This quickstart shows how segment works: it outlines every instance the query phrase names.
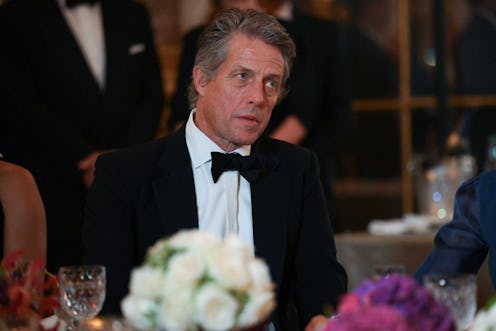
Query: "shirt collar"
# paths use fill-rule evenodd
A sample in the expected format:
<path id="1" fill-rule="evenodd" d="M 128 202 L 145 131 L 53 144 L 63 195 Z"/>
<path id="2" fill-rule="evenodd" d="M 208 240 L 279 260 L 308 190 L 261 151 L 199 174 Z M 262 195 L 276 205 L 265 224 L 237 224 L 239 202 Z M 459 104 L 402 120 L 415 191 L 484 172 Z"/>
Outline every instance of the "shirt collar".
<path id="1" fill-rule="evenodd" d="M 194 115 L 197 109 L 193 109 L 191 112 L 186 125 L 186 142 L 192 163 L 193 168 L 195 169 L 206 163 L 211 161 L 211 152 L 217 152 L 226 153 L 222 149 L 198 128 L 194 122 Z M 251 145 L 244 145 L 233 151 L 244 156 L 250 155 L 251 149 Z"/>

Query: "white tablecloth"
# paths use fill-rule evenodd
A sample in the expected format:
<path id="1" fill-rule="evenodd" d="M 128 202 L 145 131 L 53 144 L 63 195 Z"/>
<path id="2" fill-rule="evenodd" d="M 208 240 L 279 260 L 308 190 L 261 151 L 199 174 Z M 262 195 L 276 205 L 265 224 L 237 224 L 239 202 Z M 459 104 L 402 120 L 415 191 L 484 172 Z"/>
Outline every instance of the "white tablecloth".
<path id="1" fill-rule="evenodd" d="M 407 274 L 413 274 L 418 267 L 433 248 L 434 244 L 433 242 L 435 233 L 431 233 L 418 235 L 372 235 L 368 233 L 344 233 L 335 235 L 338 259 L 347 271 L 349 283 L 349 290 L 356 288 L 364 279 L 370 277 L 372 274 L 374 266 L 378 265 L 399 264 L 404 265 Z M 483 306 L 491 296 L 495 294 L 490 278 L 486 261 L 482 267 L 478 275 L 478 300 L 479 308 Z"/>

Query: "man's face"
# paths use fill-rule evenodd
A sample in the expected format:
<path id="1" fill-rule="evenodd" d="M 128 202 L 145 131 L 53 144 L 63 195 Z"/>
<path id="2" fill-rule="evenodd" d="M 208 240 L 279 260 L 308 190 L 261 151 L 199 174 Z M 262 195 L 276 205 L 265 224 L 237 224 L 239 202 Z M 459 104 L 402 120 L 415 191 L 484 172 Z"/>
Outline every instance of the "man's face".
<path id="1" fill-rule="evenodd" d="M 199 129 L 203 132 L 226 152 L 230 152 L 240 146 L 252 144 L 263 132 L 269 121 L 271 114 L 280 94 L 284 67 L 284 61 L 281 53 L 275 46 L 269 45 L 262 41 L 238 33 L 231 37 L 227 56 L 212 79 L 208 80 L 207 76 L 199 67 L 195 67 L 193 74 L 194 83 L 199 95 L 195 117 L 195 122 Z"/>

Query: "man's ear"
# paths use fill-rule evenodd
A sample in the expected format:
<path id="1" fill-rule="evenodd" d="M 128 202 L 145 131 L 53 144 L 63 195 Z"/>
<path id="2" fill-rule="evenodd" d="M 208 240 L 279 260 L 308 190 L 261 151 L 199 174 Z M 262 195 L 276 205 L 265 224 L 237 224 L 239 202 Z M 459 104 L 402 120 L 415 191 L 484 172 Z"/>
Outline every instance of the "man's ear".
<path id="1" fill-rule="evenodd" d="M 203 95 L 204 93 L 205 87 L 208 83 L 209 82 L 209 78 L 205 72 L 198 66 L 193 67 L 193 80 L 195 88 L 199 95 Z"/>

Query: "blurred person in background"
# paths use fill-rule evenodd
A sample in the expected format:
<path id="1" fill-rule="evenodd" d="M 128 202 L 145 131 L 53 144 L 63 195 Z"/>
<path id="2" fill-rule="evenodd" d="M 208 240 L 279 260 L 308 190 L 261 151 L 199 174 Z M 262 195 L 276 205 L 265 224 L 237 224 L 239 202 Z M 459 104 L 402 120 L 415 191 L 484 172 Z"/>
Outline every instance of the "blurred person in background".
<path id="1" fill-rule="evenodd" d="M 46 219 L 44 207 L 40 194 L 35 181 L 32 175 L 27 169 L 7 161 L 1 159 L 2 155 L 0 153 L 0 258 L 6 257 L 17 251 L 21 251 L 24 258 L 30 259 L 39 258 L 46 259 Z"/>
<path id="2" fill-rule="evenodd" d="M 349 32 L 351 65 L 352 69 L 352 98 L 357 99 L 374 99 L 397 98 L 399 94 L 398 23 L 396 0 L 351 0 Z M 354 113 L 352 132 L 342 159 L 349 160 L 348 164 L 340 164 L 340 168 L 348 177 L 383 178 L 392 178 L 401 176 L 401 156 L 399 118 L 398 113 L 385 110 L 381 111 L 362 111 Z M 418 109 L 412 113 L 412 147 L 415 153 L 425 153 L 430 143 L 427 138 L 435 129 L 435 115 L 431 110 Z M 428 67 L 415 55 L 417 51 L 415 26 L 412 26 L 411 42 L 411 92 L 415 95 L 432 93 L 432 81 Z"/>
<path id="3" fill-rule="evenodd" d="M 470 0 L 473 12 L 472 17 L 462 32 L 457 49 L 457 90 L 459 94 L 465 95 L 496 94 L 496 0 Z M 496 107 L 474 107 L 470 109 L 464 109 L 462 114 L 456 114 L 461 123 L 459 129 L 460 136 L 468 141 L 470 152 L 476 159 L 478 174 L 485 169 L 489 137 L 496 134 Z"/>
<path id="4" fill-rule="evenodd" d="M 394 0 L 353 0 L 351 8 L 351 21 L 349 26 L 350 54 L 352 70 L 351 89 L 353 98 L 359 99 L 378 98 L 390 98 L 398 96 L 398 74 L 397 51 L 397 20 Z M 391 139 L 399 136 L 399 131 L 397 113 L 384 111 L 382 112 L 359 112 L 353 114 L 353 120 L 352 133 L 347 141 L 349 153 L 343 156 L 342 161 L 347 160 L 352 163 L 344 165 L 342 172 L 348 176 L 380 178 L 386 178 L 400 175 L 399 157 L 400 153 L 399 139 Z"/>
<path id="5" fill-rule="evenodd" d="M 496 214 L 496 170 L 491 170 L 483 173 L 468 180 L 461 184 L 457 191 L 454 203 L 454 214 L 452 220 L 441 227 L 438 231 L 434 241 L 435 247 L 419 267 L 414 275 L 418 282 L 422 283 L 427 274 L 477 274 L 484 261 L 488 257 L 490 277 L 494 288 L 496 288 L 496 256 L 494 252 L 496 248 L 496 230 L 495 226 Z"/>
<path id="6" fill-rule="evenodd" d="M 60 265 L 79 264 L 82 260 L 82 245 L 81 236 L 84 204 L 88 188 L 92 185 L 95 160 L 101 153 L 153 139 L 158 126 L 163 106 L 163 91 L 159 65 L 148 15 L 144 6 L 132 0 L 12 0 L 0 5 L 0 85 L 2 120 L 7 131 L 1 134 L 0 148 L 9 160 L 28 169 L 36 179 L 46 210 L 48 239 L 47 268 L 54 273 Z"/>
<path id="7" fill-rule="evenodd" d="M 235 7 L 243 9 L 250 8 L 264 11 L 277 17 L 281 23 L 285 27 L 296 44 L 296 57 L 288 83 L 289 93 L 276 107 L 264 134 L 277 139 L 304 146 L 316 152 L 319 160 L 320 174 L 324 189 L 331 218 L 335 219 L 333 187 L 333 180 L 335 176 L 335 158 L 342 145 L 349 127 L 351 117 L 350 100 L 350 68 L 348 58 L 349 54 L 344 31 L 337 23 L 312 16 L 300 10 L 295 2 L 286 0 L 240 0 L 236 1 L 212 1 L 215 9 Z M 191 79 L 193 65 L 199 36 L 204 26 L 200 26 L 186 34 L 183 39 L 183 47 L 179 65 L 176 89 L 171 102 L 171 115 L 169 119 L 169 127 L 173 131 L 181 127 L 187 119 L 192 108 L 187 99 L 187 89 Z"/>

